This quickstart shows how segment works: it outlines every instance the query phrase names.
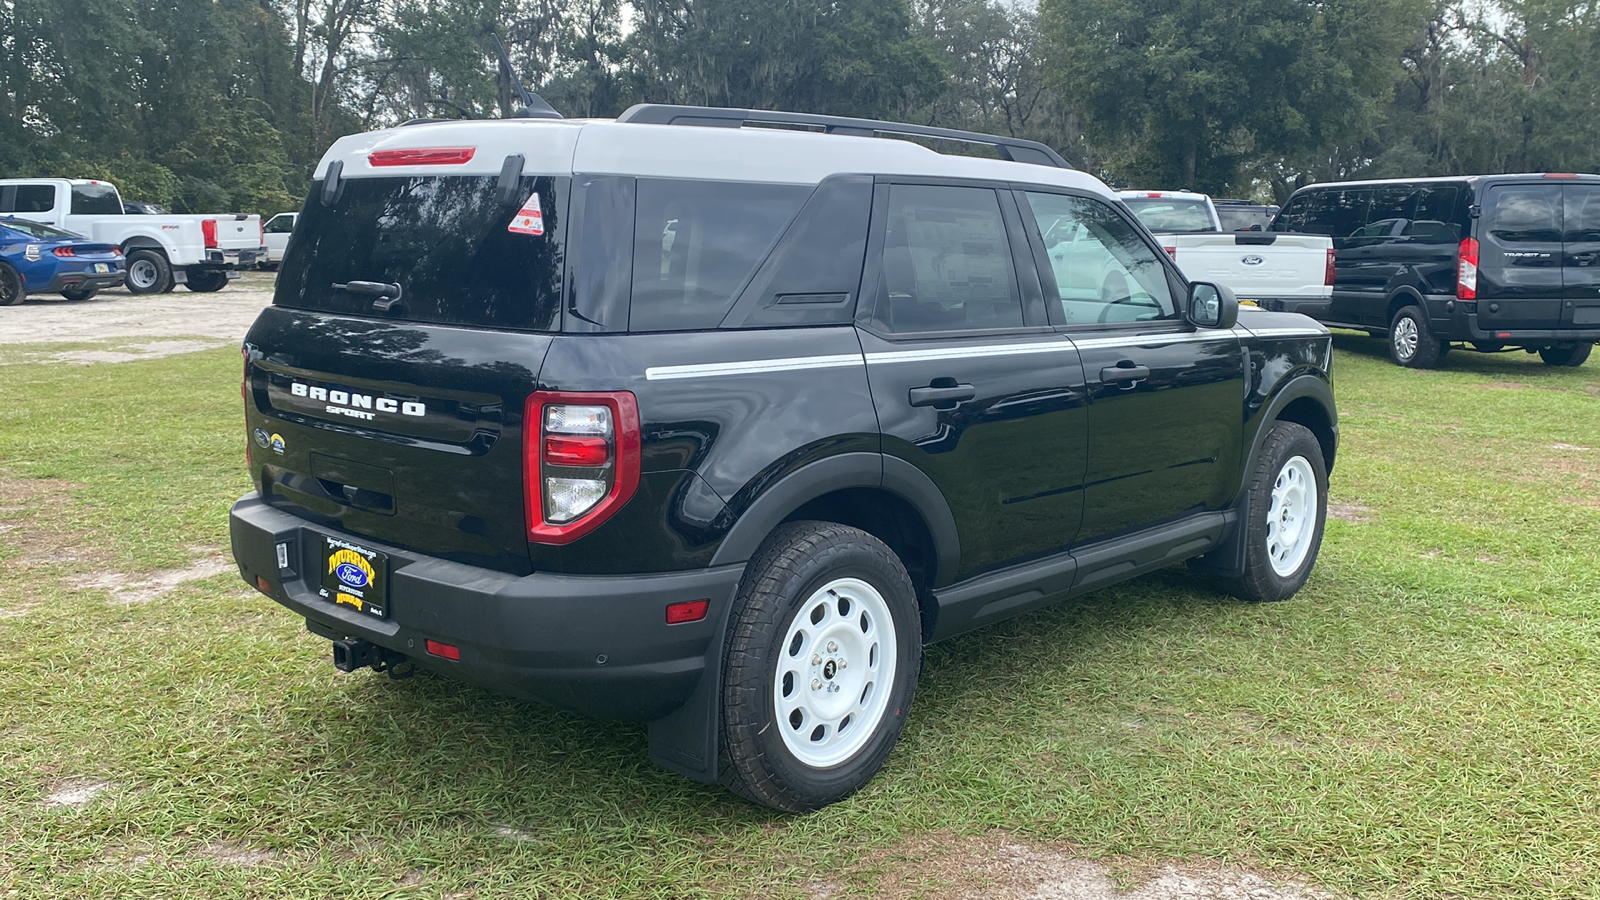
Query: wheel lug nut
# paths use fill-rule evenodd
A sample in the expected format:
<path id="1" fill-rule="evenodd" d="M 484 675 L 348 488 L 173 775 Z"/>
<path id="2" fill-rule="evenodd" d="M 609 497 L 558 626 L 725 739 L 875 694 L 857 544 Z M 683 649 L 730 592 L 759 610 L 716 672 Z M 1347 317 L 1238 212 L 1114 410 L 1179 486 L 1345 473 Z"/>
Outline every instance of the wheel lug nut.
<path id="1" fill-rule="evenodd" d="M 826 646 L 827 651 L 831 653 L 837 651 L 837 644 L 833 641 L 829 641 Z"/>
<path id="2" fill-rule="evenodd" d="M 847 660 L 842 658 L 837 661 L 837 665 L 840 670 L 847 669 Z"/>
<path id="3" fill-rule="evenodd" d="M 821 665 L 823 661 L 821 655 L 814 655 L 811 661 L 811 665 Z"/>
<path id="4" fill-rule="evenodd" d="M 817 679 L 814 679 L 811 684 L 812 690 L 816 691 L 821 689 L 823 685 L 821 681 Z"/>

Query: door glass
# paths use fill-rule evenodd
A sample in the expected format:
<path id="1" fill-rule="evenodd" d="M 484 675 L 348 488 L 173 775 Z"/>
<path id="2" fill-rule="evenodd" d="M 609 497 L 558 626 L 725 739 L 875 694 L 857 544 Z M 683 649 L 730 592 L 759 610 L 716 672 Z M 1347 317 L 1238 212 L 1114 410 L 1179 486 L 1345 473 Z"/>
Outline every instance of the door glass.
<path id="1" fill-rule="evenodd" d="M 1560 198 L 1559 189 L 1541 185 L 1523 187 L 1514 185 L 1499 188 L 1487 216 L 1486 230 L 1497 241 L 1504 244 L 1529 243 L 1555 243 L 1561 241 L 1561 212 L 1558 205 Z"/>
<path id="2" fill-rule="evenodd" d="M 1403 233 L 1412 238 L 1414 243 L 1439 244 L 1456 244 L 1462 239 L 1462 228 L 1456 217 L 1456 206 L 1459 192 L 1455 186 L 1425 187 L 1418 190 L 1414 214 Z"/>
<path id="3" fill-rule="evenodd" d="M 1027 200 L 1050 262 L 1065 324 L 1072 325 L 1144 321 L 1176 317 L 1176 310 L 1166 272 L 1155 251 L 1144 242 L 1131 224 L 1106 203 L 1086 198 L 1028 192 Z"/>
<path id="4" fill-rule="evenodd" d="M 1410 220 L 1413 208 L 1413 199 L 1417 191 L 1409 186 L 1380 187 L 1373 192 L 1372 199 L 1366 218 L 1367 225 L 1358 232 L 1356 236 L 1372 239 L 1362 242 L 1369 244 L 1379 243 L 1384 239 L 1401 234 Z"/>
<path id="5" fill-rule="evenodd" d="M 991 189 L 894 184 L 890 190 L 883 257 L 883 291 L 880 320 L 893 332 L 904 333 L 1021 327 L 1023 317 L 1015 270 L 996 193 Z"/>
<path id="6" fill-rule="evenodd" d="M 1564 190 L 1564 242 L 1569 243 L 1600 243 L 1600 186 L 1567 185 Z"/>
<path id="7" fill-rule="evenodd" d="M 19 185 L 16 189 L 14 208 L 14 212 L 47 212 L 53 209 L 54 205 L 55 188 L 50 185 Z"/>
<path id="8" fill-rule="evenodd" d="M 265 233 L 272 234 L 286 234 L 292 232 L 294 223 L 294 219 L 291 215 L 285 214 L 281 214 L 268 221 L 264 228 Z"/>
<path id="9" fill-rule="evenodd" d="M 1315 194 L 1304 224 L 1300 230 L 1306 233 L 1326 235 L 1334 239 L 1335 247 L 1342 247 L 1345 239 L 1353 235 L 1365 223 L 1367 210 L 1373 191 L 1368 189 L 1320 192 Z"/>

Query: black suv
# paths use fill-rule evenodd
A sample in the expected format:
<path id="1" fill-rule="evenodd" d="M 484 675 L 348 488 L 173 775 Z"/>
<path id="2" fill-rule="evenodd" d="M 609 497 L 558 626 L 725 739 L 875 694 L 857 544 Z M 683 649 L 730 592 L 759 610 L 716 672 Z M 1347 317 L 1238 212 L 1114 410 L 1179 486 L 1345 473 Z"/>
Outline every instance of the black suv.
<path id="1" fill-rule="evenodd" d="M 1388 337 L 1393 362 L 1412 368 L 1433 368 L 1457 341 L 1486 353 L 1521 347 L 1553 366 L 1581 366 L 1600 337 L 1600 175 L 1523 174 L 1318 184 L 1297 190 L 1274 221 L 1271 230 L 1323 234 L 1333 238 L 1336 256 L 1332 305 L 1321 321 Z"/>
<path id="2" fill-rule="evenodd" d="M 232 547 L 243 577 L 331 641 L 339 668 L 428 669 L 587 714 L 649 723 L 650 755 L 663 766 L 784 810 L 809 810 L 850 795 L 883 765 L 911 709 L 923 645 L 1186 559 L 1255 600 L 1282 600 L 1303 586 L 1317 556 L 1337 435 L 1327 330 L 1303 316 L 1240 309 L 1226 288 L 1188 282 L 1111 191 L 1038 143 L 881 122 L 741 110 L 637 106 L 614 121 L 500 121 L 421 124 L 340 139 L 319 166 L 269 306 L 245 338 L 243 387 L 254 490 L 231 511 Z M 1000 159 L 946 155 L 884 133 L 983 144 Z"/>

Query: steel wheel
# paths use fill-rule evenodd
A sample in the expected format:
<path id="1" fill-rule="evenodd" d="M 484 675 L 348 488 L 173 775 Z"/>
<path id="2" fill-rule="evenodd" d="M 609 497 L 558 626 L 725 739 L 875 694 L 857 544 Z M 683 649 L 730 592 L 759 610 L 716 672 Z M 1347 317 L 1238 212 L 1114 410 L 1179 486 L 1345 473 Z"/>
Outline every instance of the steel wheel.
<path id="1" fill-rule="evenodd" d="M 871 584 L 855 578 L 839 578 L 823 586 L 804 602 L 784 638 L 773 683 L 773 697 L 783 743 L 799 762 L 823 769 L 850 759 L 874 735 L 883 719 L 895 675 L 897 654 L 896 631 L 885 599 Z"/>
<path id="2" fill-rule="evenodd" d="M 153 260 L 142 257 L 129 262 L 126 273 L 126 280 L 130 288 L 140 291 L 148 291 L 153 289 L 157 284 L 160 278 L 160 272 Z"/>
<path id="3" fill-rule="evenodd" d="M 1278 575 L 1287 577 L 1298 570 L 1312 544 L 1310 537 L 1316 524 L 1317 496 L 1317 481 L 1310 462 L 1302 456 L 1293 456 L 1280 469 L 1273 487 L 1267 521 L 1267 554 L 1272 568 Z"/>
<path id="4" fill-rule="evenodd" d="M 1402 316 L 1395 321 L 1391 338 L 1393 342 L 1396 359 L 1402 361 L 1411 360 L 1416 354 L 1420 336 L 1417 324 L 1412 318 Z"/>

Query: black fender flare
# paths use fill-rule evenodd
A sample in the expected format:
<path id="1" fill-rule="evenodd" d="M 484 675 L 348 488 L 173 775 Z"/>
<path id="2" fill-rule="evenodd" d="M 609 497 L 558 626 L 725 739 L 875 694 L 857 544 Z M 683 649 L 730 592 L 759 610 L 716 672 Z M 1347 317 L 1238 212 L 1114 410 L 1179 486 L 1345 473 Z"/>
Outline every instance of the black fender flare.
<path id="1" fill-rule="evenodd" d="M 1255 419 L 1255 433 L 1251 435 L 1233 506 L 1235 524 L 1230 535 L 1217 547 L 1198 559 L 1196 566 L 1205 571 L 1226 577 L 1242 577 L 1245 564 L 1245 535 L 1248 530 L 1248 483 L 1258 461 L 1268 433 L 1288 404 L 1309 397 L 1322 407 L 1328 418 L 1336 447 L 1338 432 L 1336 408 L 1330 382 L 1308 371 L 1285 380 Z M 1334 455 L 1328 453 L 1325 463 L 1331 473 L 1334 461 Z"/>
<path id="2" fill-rule="evenodd" d="M 1402 284 L 1389 292 L 1385 299 L 1386 319 L 1391 321 L 1400 308 L 1410 305 L 1415 305 L 1422 309 L 1426 316 L 1428 312 L 1423 294 L 1410 284 Z"/>
<path id="3" fill-rule="evenodd" d="M 832 456 L 801 466 L 765 490 L 742 512 L 712 558 L 711 567 L 749 561 L 766 537 L 795 510 L 808 502 L 835 491 L 851 488 L 883 489 L 904 499 L 919 513 L 932 538 L 937 560 L 935 585 L 943 585 L 953 579 L 960 560 L 959 540 L 952 512 L 942 493 L 928 476 L 905 459 L 869 452 L 849 452 Z"/>

